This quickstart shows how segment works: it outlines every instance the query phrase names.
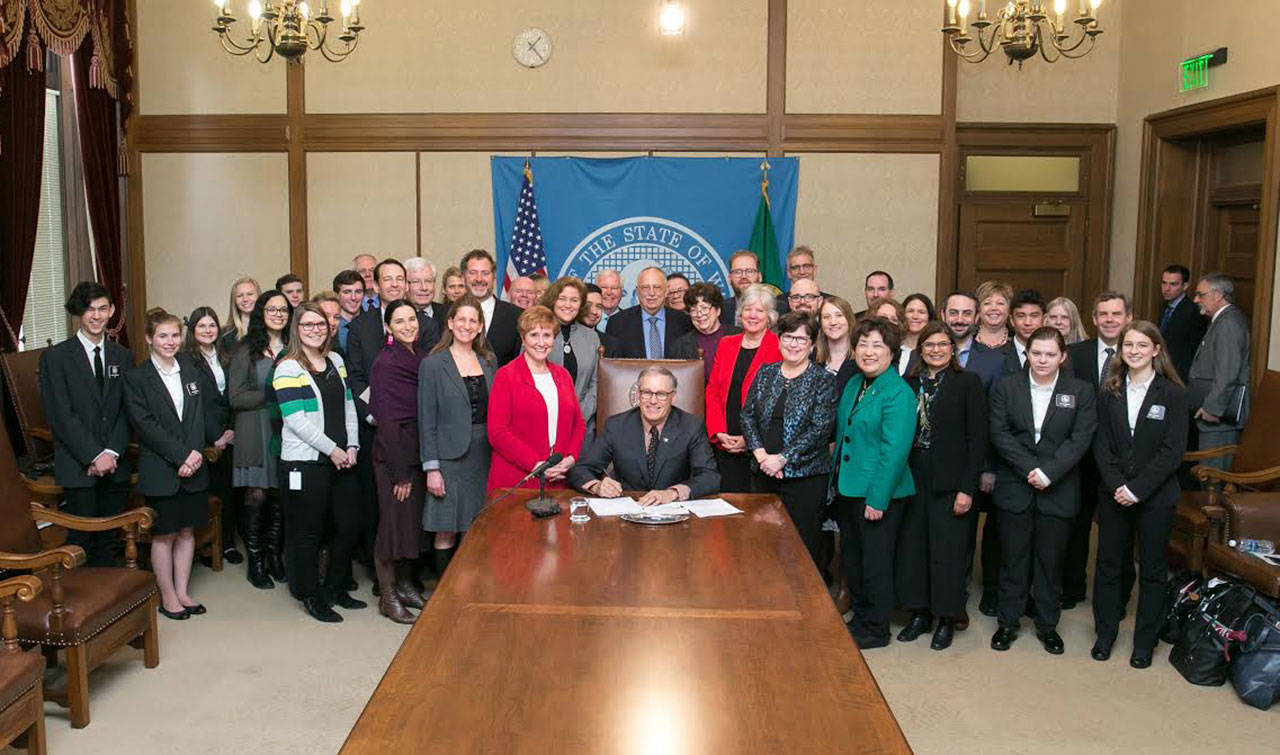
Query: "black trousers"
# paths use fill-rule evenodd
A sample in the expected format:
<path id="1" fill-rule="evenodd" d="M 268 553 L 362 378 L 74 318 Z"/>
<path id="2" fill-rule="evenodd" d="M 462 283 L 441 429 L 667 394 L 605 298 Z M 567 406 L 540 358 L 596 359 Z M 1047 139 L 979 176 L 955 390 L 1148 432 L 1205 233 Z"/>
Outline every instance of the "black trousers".
<path id="1" fill-rule="evenodd" d="M 281 462 L 282 481 L 281 490 L 284 500 L 287 574 L 291 592 L 300 599 L 319 594 L 319 550 L 322 531 L 327 515 L 332 515 L 333 532 L 324 587 L 328 595 L 344 589 L 350 570 L 351 552 L 360 535 L 359 483 L 357 473 L 351 470 L 337 470 L 327 459 L 320 462 Z M 301 472 L 301 490 L 290 490 L 289 479 L 291 471 Z"/>
<path id="2" fill-rule="evenodd" d="M 746 454 L 730 454 L 717 447 L 714 450 L 715 459 L 721 476 L 721 492 L 732 493 L 748 493 L 752 491 L 752 473 L 750 463 L 750 456 Z"/>
<path id="3" fill-rule="evenodd" d="M 1116 638 L 1124 604 L 1122 600 L 1122 571 L 1125 564 L 1131 565 L 1134 545 L 1136 539 L 1139 555 L 1139 588 L 1134 643 L 1134 651 L 1149 652 L 1154 649 L 1166 610 L 1167 548 L 1176 507 L 1172 505 L 1155 506 L 1142 502 L 1129 506 L 1121 506 L 1111 497 L 1098 501 L 1099 534 L 1093 598 L 1095 629 L 1099 643 L 1110 647 Z"/>
<path id="4" fill-rule="evenodd" d="M 108 517 L 124 512 L 129 486 L 127 478 L 118 482 L 108 477 L 98 479 L 92 486 L 64 489 L 63 511 L 69 514 L 88 517 Z M 120 546 L 120 530 L 111 530 L 100 532 L 82 532 L 68 530 L 66 544 L 79 546 L 86 551 L 86 566 L 97 567 L 117 566 Z"/>
<path id="5" fill-rule="evenodd" d="M 1027 511 L 1016 513 L 1001 509 L 997 514 L 1002 550 L 1002 561 L 1000 577 L 999 622 L 1001 626 L 1018 627 L 1020 617 L 1024 612 L 1029 591 L 1034 600 L 1036 611 L 1035 625 L 1039 631 L 1055 629 L 1060 616 L 1059 600 L 1062 594 L 1062 574 L 1063 562 L 1072 529 L 1072 519 L 1053 516 L 1036 512 L 1034 503 Z M 1032 577 L 1028 586 L 1029 566 Z"/>
<path id="6" fill-rule="evenodd" d="M 895 547 L 904 509 L 909 503 L 904 500 L 891 501 L 881 519 L 873 521 L 865 518 L 866 499 L 836 497 L 837 518 L 841 536 L 841 548 L 845 573 L 848 582 L 854 616 L 851 627 L 855 636 L 878 639 L 889 636 L 889 620 L 894 598 L 894 579 L 893 574 Z"/>
<path id="7" fill-rule="evenodd" d="M 361 446 L 357 455 L 356 469 L 358 484 L 356 499 L 359 520 L 357 537 L 357 541 L 364 551 L 364 557 L 372 560 L 374 555 L 380 514 L 375 472 L 372 457 L 372 451 L 374 443 L 374 429 L 361 421 L 359 428 L 359 438 Z"/>
<path id="8" fill-rule="evenodd" d="M 985 513 L 982 531 L 982 545 L 980 559 L 982 574 L 982 588 L 984 593 L 998 594 L 1001 562 L 1001 551 L 998 522 L 998 516 L 991 494 L 979 492 L 975 499 L 975 508 Z M 976 547 L 976 533 L 977 529 L 975 521 L 974 532 L 974 547 Z"/>
<path id="9" fill-rule="evenodd" d="M 1080 463 L 1081 506 L 1073 522 L 1063 569 L 1063 595 L 1078 602 L 1085 600 L 1087 587 L 1087 569 L 1092 535 L 1093 521 L 1099 497 L 1100 478 L 1095 463 L 1089 455 Z"/>
<path id="10" fill-rule="evenodd" d="M 827 492 L 829 485 L 829 475 L 825 474 L 779 480 L 756 471 L 752 475 L 752 492 L 772 494 L 780 498 L 816 568 L 822 568 L 821 526 L 824 518 Z"/>
<path id="11" fill-rule="evenodd" d="M 915 498 L 905 504 L 895 552 L 895 590 L 898 607 L 914 611 L 926 610 L 939 617 L 957 618 L 964 612 L 967 594 L 967 570 L 977 514 L 972 507 L 963 517 L 953 513 L 956 491 L 933 489 L 934 468 L 932 452 L 928 449 L 913 448 L 910 461 L 916 492 Z"/>

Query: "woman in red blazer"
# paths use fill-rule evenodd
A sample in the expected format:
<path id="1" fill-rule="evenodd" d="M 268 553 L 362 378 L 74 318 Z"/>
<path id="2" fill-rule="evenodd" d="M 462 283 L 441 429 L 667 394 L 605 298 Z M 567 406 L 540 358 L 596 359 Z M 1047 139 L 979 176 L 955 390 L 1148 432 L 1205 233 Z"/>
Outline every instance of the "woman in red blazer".
<path id="1" fill-rule="evenodd" d="M 761 284 L 753 284 L 743 293 L 740 311 L 743 333 L 722 338 L 718 346 L 705 393 L 706 426 L 722 478 L 721 491 L 726 492 L 751 492 L 750 457 L 747 453 L 740 422 L 741 410 L 754 377 L 762 365 L 781 361 L 778 337 L 769 329 L 777 319 L 775 296 L 770 288 Z"/>
<path id="2" fill-rule="evenodd" d="M 547 362 L 558 328 L 554 314 L 544 306 L 533 306 L 520 315 L 517 326 L 523 345 L 522 355 L 501 368 L 495 374 L 488 411 L 487 430 L 492 452 L 487 490 L 512 487 L 555 451 L 563 454 L 563 460 L 546 471 L 548 487 L 566 488 L 565 476 L 575 462 L 574 454 L 580 450 L 585 432 L 585 426 L 572 379 L 563 367 Z M 537 487 L 537 478 L 525 482 L 524 487 Z"/>

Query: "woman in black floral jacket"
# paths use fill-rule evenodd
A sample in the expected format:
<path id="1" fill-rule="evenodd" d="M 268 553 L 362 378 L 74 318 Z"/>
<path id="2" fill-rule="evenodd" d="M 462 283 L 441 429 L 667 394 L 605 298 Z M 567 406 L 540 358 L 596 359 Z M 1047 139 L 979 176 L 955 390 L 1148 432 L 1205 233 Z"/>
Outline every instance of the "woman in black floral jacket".
<path id="1" fill-rule="evenodd" d="M 783 361 L 762 366 L 751 386 L 743 408 L 741 420 L 747 450 L 753 457 L 752 491 L 779 495 L 816 565 L 820 558 L 820 534 L 831 466 L 831 458 L 828 445 L 832 434 L 837 400 L 833 377 L 824 367 L 813 362 L 809 356 L 819 328 L 816 320 L 805 312 L 790 312 L 780 318 L 777 327 Z"/>

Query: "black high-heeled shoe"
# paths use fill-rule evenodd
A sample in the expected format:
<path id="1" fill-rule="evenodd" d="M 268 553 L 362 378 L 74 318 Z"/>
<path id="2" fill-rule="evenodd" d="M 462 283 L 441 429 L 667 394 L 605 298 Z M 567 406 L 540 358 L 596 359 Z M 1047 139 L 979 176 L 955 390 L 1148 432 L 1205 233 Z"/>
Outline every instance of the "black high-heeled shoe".
<path id="1" fill-rule="evenodd" d="M 175 612 L 170 612 L 162 606 L 158 606 L 158 613 L 172 620 L 187 620 L 190 616 L 189 610 L 184 607 L 183 610 Z"/>

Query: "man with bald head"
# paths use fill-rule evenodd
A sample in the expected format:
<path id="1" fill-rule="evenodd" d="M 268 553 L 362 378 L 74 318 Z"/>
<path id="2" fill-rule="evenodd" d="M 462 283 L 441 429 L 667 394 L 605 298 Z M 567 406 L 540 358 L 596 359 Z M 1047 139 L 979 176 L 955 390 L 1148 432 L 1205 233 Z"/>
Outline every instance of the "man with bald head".
<path id="1" fill-rule="evenodd" d="M 621 358 L 664 359 L 678 358 L 674 348 L 676 339 L 693 329 L 689 315 L 666 306 L 667 285 L 665 273 L 659 267 L 648 267 L 641 272 L 636 281 L 636 292 L 640 303 L 635 307 L 620 311 L 610 318 L 605 332 L 615 340 L 615 353 L 608 355 Z"/>
<path id="2" fill-rule="evenodd" d="M 621 274 L 616 270 L 607 269 L 596 272 L 596 285 L 600 288 L 603 308 L 597 327 L 598 332 L 605 332 L 609 318 L 620 311 L 621 307 L 620 303 L 623 295 Z"/>
<path id="3" fill-rule="evenodd" d="M 536 303 L 537 294 L 534 282 L 531 277 L 521 276 L 513 281 L 508 291 L 509 302 L 522 309 L 528 309 Z"/>

